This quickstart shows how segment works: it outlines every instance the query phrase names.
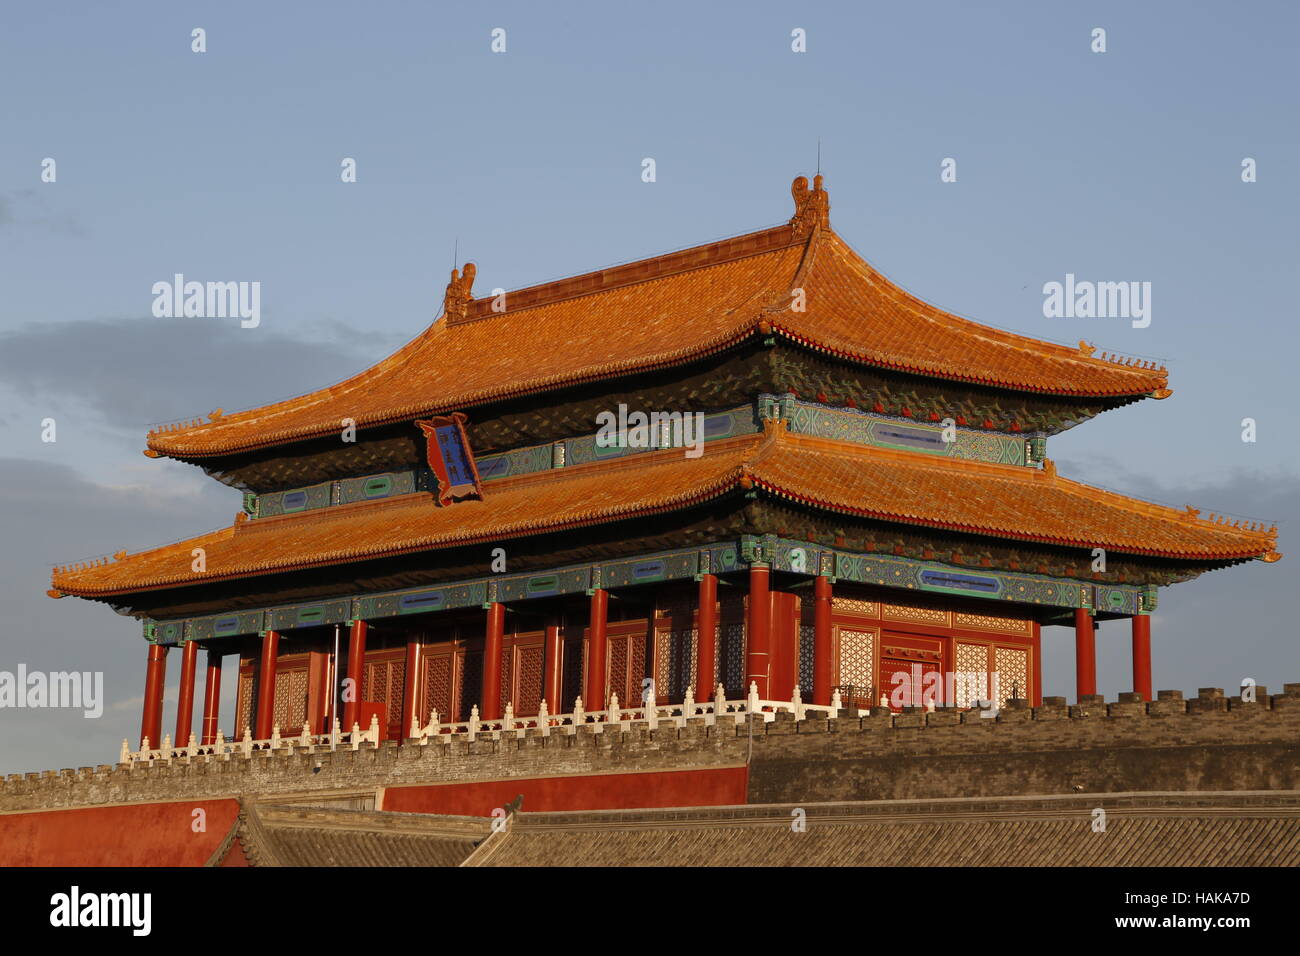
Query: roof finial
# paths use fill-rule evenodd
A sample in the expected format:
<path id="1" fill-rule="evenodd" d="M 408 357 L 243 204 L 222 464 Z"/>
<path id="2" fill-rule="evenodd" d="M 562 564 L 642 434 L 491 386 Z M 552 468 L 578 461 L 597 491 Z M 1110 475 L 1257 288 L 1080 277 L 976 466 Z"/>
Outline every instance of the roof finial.
<path id="1" fill-rule="evenodd" d="M 465 263 L 463 274 L 453 267 L 444 298 L 444 314 L 449 321 L 464 320 L 467 315 L 469 305 L 473 298 L 471 290 L 476 273 L 475 263 Z"/>
<path id="2" fill-rule="evenodd" d="M 792 193 L 795 204 L 795 213 L 790 222 L 797 238 L 803 238 L 810 234 L 815 227 L 829 225 L 829 204 L 828 195 L 822 186 L 822 177 L 819 172 L 815 177 L 813 187 L 809 189 L 807 177 L 803 176 L 796 177 L 792 184 Z"/>
<path id="3" fill-rule="evenodd" d="M 818 137 L 817 144 L 817 161 L 816 174 L 819 178 L 821 174 L 821 142 L 820 137 Z"/>

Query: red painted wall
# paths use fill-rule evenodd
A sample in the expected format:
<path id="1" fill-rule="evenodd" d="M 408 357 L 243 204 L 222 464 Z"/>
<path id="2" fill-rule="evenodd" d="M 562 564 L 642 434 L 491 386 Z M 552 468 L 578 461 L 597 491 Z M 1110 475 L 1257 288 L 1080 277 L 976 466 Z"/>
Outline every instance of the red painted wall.
<path id="1" fill-rule="evenodd" d="M 240 807 L 236 799 L 224 799 L 129 805 L 0 815 L 0 866 L 201 866 L 210 858 L 234 824 Z M 205 832 L 193 833 L 193 810 L 200 807 L 206 812 Z"/>
<path id="2" fill-rule="evenodd" d="M 569 776 L 436 785 L 422 785 L 386 788 L 383 798 L 382 810 L 489 817 L 492 811 L 524 794 L 523 812 L 739 805 L 747 803 L 747 767 L 586 776 Z"/>

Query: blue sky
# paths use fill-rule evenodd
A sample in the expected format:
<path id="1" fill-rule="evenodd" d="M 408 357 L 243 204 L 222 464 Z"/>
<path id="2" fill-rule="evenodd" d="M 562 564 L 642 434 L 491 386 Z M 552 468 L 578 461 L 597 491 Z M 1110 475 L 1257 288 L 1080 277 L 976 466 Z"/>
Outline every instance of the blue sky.
<path id="1" fill-rule="evenodd" d="M 11 712 L 0 716 L 17 728 L 58 725 L 60 734 L 0 754 L 0 771 L 103 761 L 136 726 L 144 653 L 136 624 L 95 606 L 43 598 L 51 562 L 160 543 L 229 522 L 239 499 L 190 467 L 141 457 L 147 424 L 258 405 L 345 378 L 419 332 L 438 313 L 454 247 L 478 265 L 477 289 L 512 288 L 774 224 L 790 217 L 789 180 L 813 172 L 819 138 L 835 229 L 896 283 L 934 304 L 992 326 L 1167 362 L 1174 397 L 1110 413 L 1048 443 L 1064 474 L 1153 499 L 1283 522 L 1296 509 L 1294 273 L 1300 208 L 1295 5 L 1280 3 L 903 4 L 807 3 L 633 4 L 535 2 L 464 5 L 424 3 L 118 3 L 9 6 L 0 17 L 0 412 L 3 587 L 13 625 L 0 667 L 54 668 L 75 657 L 103 668 L 120 715 L 93 722 Z M 1154 635 L 1156 685 L 1183 688 L 1300 679 L 1286 610 L 1298 565 L 1294 559 L 1218 572 L 1164 593 Z M 262 326 L 241 331 L 233 320 L 151 318 L 151 285 L 174 275 L 262 282 Z M 1045 319 L 1041 287 L 1069 273 L 1082 279 L 1151 281 L 1153 322 L 1142 330 L 1121 319 Z M 1102 628 L 1102 690 L 1127 690 L 1126 635 Z M 1048 693 L 1073 694 L 1067 631 L 1046 649 Z M 358 183 L 340 183 L 342 158 L 357 159 Z M 957 159 L 958 182 L 940 183 L 940 161 Z M 42 418 L 58 421 L 58 442 L 40 442 Z M 190 52 L 192 28 L 207 30 L 207 53 Z M 43 158 L 57 160 L 57 183 L 39 181 Z M 1258 161 L 1258 182 L 1241 182 L 1242 158 Z M 1257 419 L 1258 442 L 1239 440 L 1244 417 Z M 1107 30 L 1107 53 L 1089 51 L 1094 27 Z M 792 29 L 807 30 L 807 53 L 790 51 Z M 489 51 L 494 27 L 506 29 L 507 52 Z M 656 159 L 657 182 L 640 181 L 644 157 Z"/>

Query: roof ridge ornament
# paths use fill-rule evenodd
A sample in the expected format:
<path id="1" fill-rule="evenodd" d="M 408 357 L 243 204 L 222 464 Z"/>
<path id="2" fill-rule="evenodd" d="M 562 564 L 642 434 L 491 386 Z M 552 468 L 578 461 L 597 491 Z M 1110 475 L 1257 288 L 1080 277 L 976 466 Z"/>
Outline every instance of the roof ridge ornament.
<path id="1" fill-rule="evenodd" d="M 797 238 L 807 237 L 818 227 L 827 227 L 829 223 L 829 199 L 827 191 L 823 187 L 823 176 L 817 173 L 810 190 L 806 176 L 799 176 L 794 179 L 791 188 L 796 210 L 790 222 Z"/>
<path id="2" fill-rule="evenodd" d="M 454 268 L 451 271 L 450 279 L 445 292 L 443 307 L 443 313 L 449 322 L 463 321 L 467 318 L 469 306 L 473 299 L 472 288 L 476 273 L 476 265 L 472 262 L 466 262 L 463 272 Z"/>

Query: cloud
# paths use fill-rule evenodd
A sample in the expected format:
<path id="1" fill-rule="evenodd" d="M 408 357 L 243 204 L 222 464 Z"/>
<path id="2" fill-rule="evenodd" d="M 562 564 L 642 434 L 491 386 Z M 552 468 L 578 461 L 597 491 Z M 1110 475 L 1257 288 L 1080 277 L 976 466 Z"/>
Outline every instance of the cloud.
<path id="1" fill-rule="evenodd" d="M 146 651 L 140 621 L 115 614 L 101 603 L 71 598 L 52 600 L 46 596 L 52 564 L 126 548 L 132 551 L 183 538 L 230 523 L 239 506 L 239 495 L 208 479 L 191 466 L 165 461 L 153 462 L 171 487 L 168 494 L 143 493 L 138 486 L 114 487 L 84 477 L 69 466 L 28 459 L 0 458 L 0 509 L 4 531 L 0 536 L 0 606 L 5 607 L 5 625 L 0 643 L 0 670 L 13 672 L 21 661 L 31 671 L 79 670 L 104 672 L 104 699 L 114 702 L 98 720 L 88 720 L 76 709 L 0 709 L 0 731 L 7 741 L 0 755 L 0 773 L 96 764 L 114 761 L 122 738 L 138 735 L 139 704 Z M 178 665 L 174 653 L 168 666 L 167 722 L 174 721 Z M 232 679 L 223 690 L 226 697 L 234 693 Z"/>
<path id="2" fill-rule="evenodd" d="M 1204 481 L 1194 476 L 1155 478 L 1136 475 L 1116 462 L 1095 462 L 1085 476 L 1128 494 L 1181 507 L 1186 502 L 1202 509 L 1278 522 L 1280 562 L 1269 564 L 1254 561 L 1204 574 L 1195 580 L 1159 590 L 1159 605 L 1152 622 L 1154 689 L 1174 689 L 1194 694 L 1199 687 L 1221 687 L 1232 695 L 1246 677 L 1279 693 L 1283 683 L 1300 681 L 1300 662 L 1294 650 L 1294 626 L 1288 612 L 1300 581 L 1300 552 L 1291 541 L 1300 522 L 1300 476 L 1286 472 L 1233 472 L 1224 480 Z M 1131 689 L 1131 630 L 1127 621 L 1103 622 L 1098 633 L 1098 690 L 1108 696 Z M 1068 627 L 1043 629 L 1045 693 L 1074 697 L 1073 631 Z M 1085 470 L 1081 461 L 1078 468 L 1061 467 L 1067 473 L 1078 475 Z"/>
<path id="3" fill-rule="evenodd" d="M 259 329 L 241 329 L 236 322 L 199 319 L 158 319 L 150 317 L 78 320 L 51 324 L 30 324 L 0 336 L 0 383 L 31 399 L 80 405 L 108 426 L 136 433 L 150 423 L 203 416 L 220 406 L 227 412 L 273 402 L 327 386 L 360 371 L 384 355 L 391 338 L 361 331 L 338 320 L 322 320 L 318 334 L 300 339 Z"/>
<path id="4" fill-rule="evenodd" d="M 85 237 L 86 231 L 76 214 L 54 210 L 47 188 L 46 193 L 31 188 L 13 191 L 5 195 L 0 195 L 0 226 L 15 234 L 24 232 L 41 231 L 77 238 Z"/>

